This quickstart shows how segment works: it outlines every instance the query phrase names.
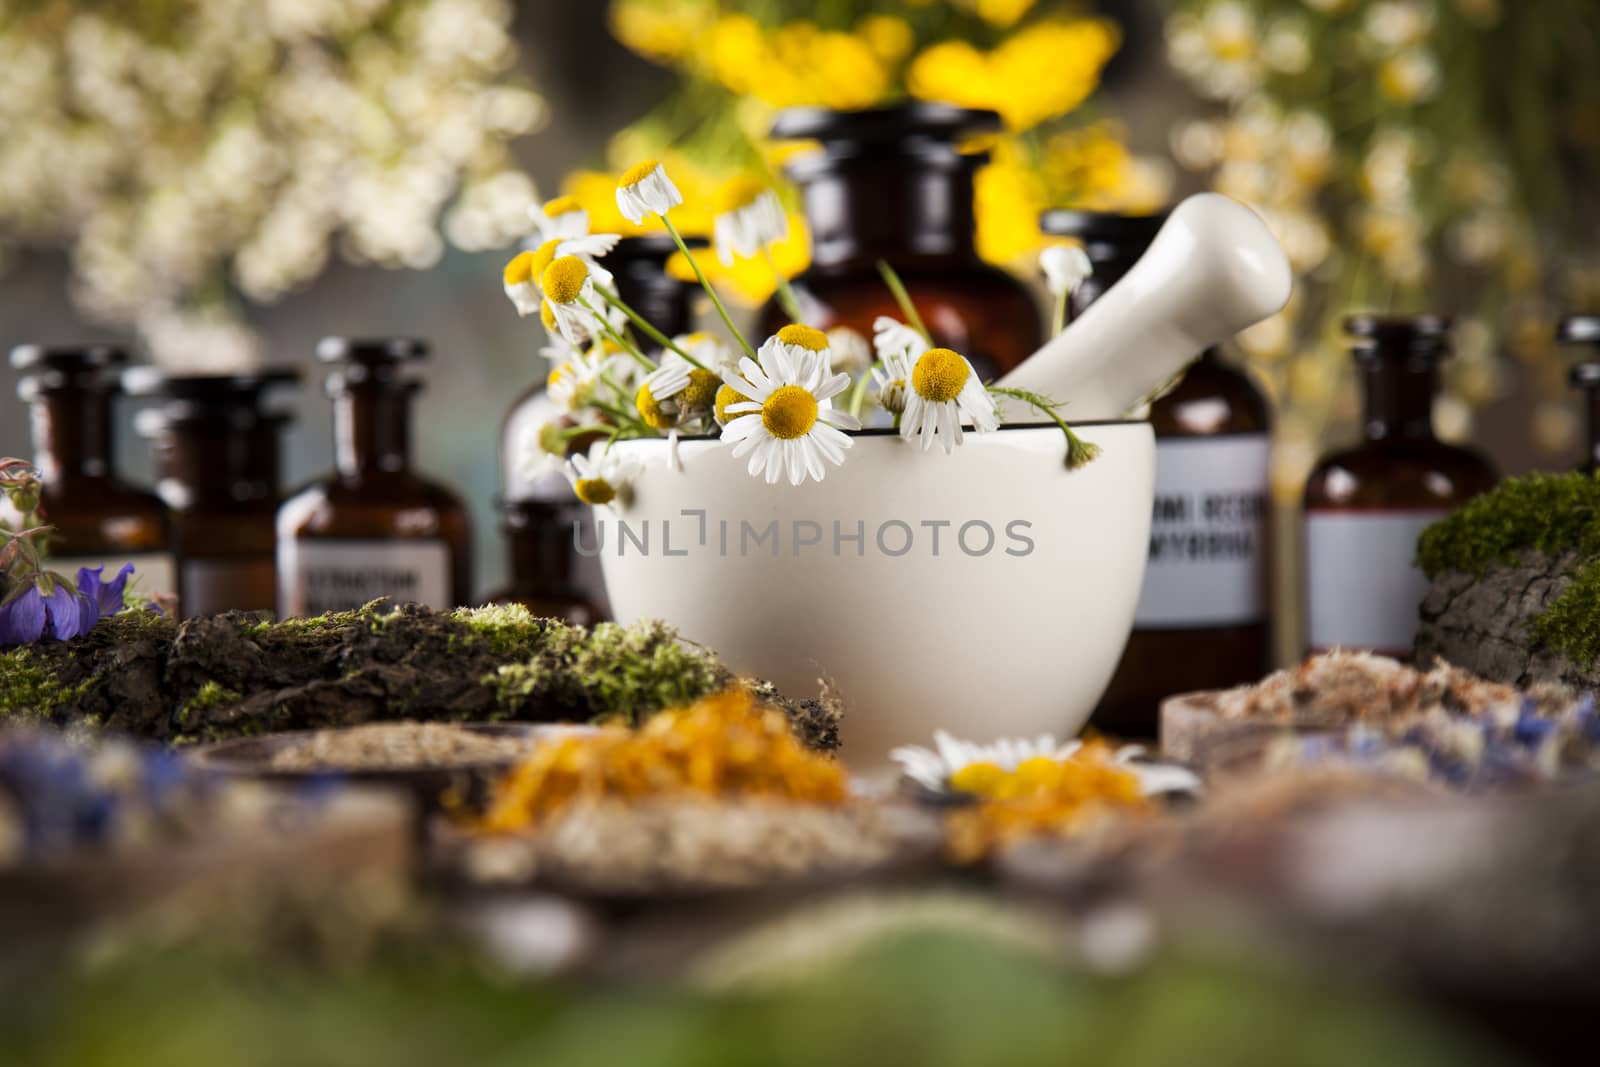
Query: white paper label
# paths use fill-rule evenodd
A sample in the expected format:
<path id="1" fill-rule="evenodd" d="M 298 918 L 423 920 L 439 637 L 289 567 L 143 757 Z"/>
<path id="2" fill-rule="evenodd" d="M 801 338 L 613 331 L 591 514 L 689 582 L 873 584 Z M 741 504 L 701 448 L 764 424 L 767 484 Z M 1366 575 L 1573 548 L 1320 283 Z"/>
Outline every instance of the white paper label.
<path id="1" fill-rule="evenodd" d="M 1428 580 L 1414 562 L 1418 538 L 1424 528 L 1448 514 L 1446 510 L 1391 513 L 1309 513 L 1306 520 L 1307 642 L 1313 650 L 1337 648 L 1370 650 L 1399 655 L 1409 654 L 1419 621 L 1419 607 L 1429 588 Z"/>
<path id="2" fill-rule="evenodd" d="M 1267 617 L 1264 544 L 1267 530 L 1269 438 L 1262 434 L 1159 440 L 1157 449 L 1154 504 L 1148 563 L 1134 625 L 1149 629 L 1228 626 L 1261 622 Z"/>
<path id="3" fill-rule="evenodd" d="M 93 569 L 103 564 L 102 581 L 112 580 L 125 564 L 132 564 L 135 570 L 129 580 L 130 587 L 144 595 L 164 595 L 177 593 L 177 565 L 174 557 L 169 553 L 152 552 L 123 555 L 85 556 L 54 556 L 47 558 L 46 567 L 75 580 L 80 567 Z"/>
<path id="4" fill-rule="evenodd" d="M 286 617 L 355 609 L 379 597 L 388 597 L 397 603 L 413 603 L 438 609 L 450 609 L 450 554 L 447 544 L 423 540 L 351 540 L 331 539 L 279 540 L 277 550 L 280 615 Z"/>

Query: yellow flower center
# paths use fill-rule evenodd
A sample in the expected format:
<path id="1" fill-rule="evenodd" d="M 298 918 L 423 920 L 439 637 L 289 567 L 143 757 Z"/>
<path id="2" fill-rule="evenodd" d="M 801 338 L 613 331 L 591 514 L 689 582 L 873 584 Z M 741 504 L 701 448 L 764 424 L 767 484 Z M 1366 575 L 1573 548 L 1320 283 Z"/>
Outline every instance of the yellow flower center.
<path id="1" fill-rule="evenodd" d="M 802 347 L 815 352 L 819 352 L 828 349 L 829 343 L 827 336 L 820 330 L 801 324 L 790 324 L 780 329 L 776 336 L 781 343 Z"/>
<path id="2" fill-rule="evenodd" d="M 556 250 L 560 243 L 558 238 L 543 242 L 536 250 L 522 254 L 528 257 L 529 279 L 538 282 L 555 257 Z"/>
<path id="3" fill-rule="evenodd" d="M 559 456 L 564 455 L 567 449 L 567 443 L 564 437 L 562 429 L 558 424 L 551 422 L 543 425 L 540 429 L 537 436 L 537 443 L 540 450 L 551 455 Z"/>
<path id="4" fill-rule="evenodd" d="M 739 175 L 731 180 L 719 190 L 715 213 L 722 214 L 737 211 L 751 204 L 767 190 L 764 184 L 749 175 Z"/>
<path id="5" fill-rule="evenodd" d="M 509 286 L 525 284 L 531 282 L 535 276 L 533 271 L 534 259 L 533 253 L 524 251 L 513 258 L 506 266 L 504 270 L 504 285 Z"/>
<path id="6" fill-rule="evenodd" d="M 960 393 L 971 373 L 969 364 L 961 355 L 947 348 L 933 348 L 924 353 L 917 361 L 912 374 L 912 385 L 918 394 L 930 403 L 942 403 L 954 400 Z"/>
<path id="7" fill-rule="evenodd" d="M 636 164 L 624 172 L 621 176 L 618 183 L 620 188 L 628 188 L 638 184 L 651 175 L 660 165 L 657 160 L 649 159 Z"/>
<path id="8" fill-rule="evenodd" d="M 717 422 L 724 425 L 733 419 L 742 416 L 728 414 L 727 409 L 732 404 L 747 402 L 751 399 L 740 393 L 730 385 L 724 384 L 716 391 L 714 406 L 714 412 Z"/>
<path id="9" fill-rule="evenodd" d="M 793 385 L 785 385 L 775 390 L 764 402 L 761 413 L 764 426 L 773 437 L 787 440 L 801 437 L 810 431 L 817 421 L 819 406 L 815 397 L 806 389 Z"/>
<path id="10" fill-rule="evenodd" d="M 566 368 L 565 363 L 552 369 L 547 376 L 546 385 L 548 389 L 553 389 L 560 381 Z"/>
<path id="11" fill-rule="evenodd" d="M 551 263 L 542 275 L 541 284 L 544 294 L 552 303 L 565 305 L 576 302 L 588 277 L 588 267 L 578 256 L 563 256 Z"/>
<path id="12" fill-rule="evenodd" d="M 719 392 L 720 378 L 711 371 L 694 368 L 689 373 L 689 383 L 678 395 L 680 406 L 687 411 L 702 411 L 712 407 Z"/>
<path id="13" fill-rule="evenodd" d="M 543 209 L 546 216 L 551 218 L 583 210 L 581 202 L 574 196 L 566 195 L 554 198 L 546 203 Z"/>
<path id="14" fill-rule="evenodd" d="M 1006 772 L 992 762 L 982 761 L 968 764 L 950 775 L 949 783 L 952 789 L 961 792 L 984 796 L 990 795 L 1007 776 Z"/>
<path id="15" fill-rule="evenodd" d="M 541 303 L 540 316 L 542 325 L 549 331 L 553 333 L 558 329 L 552 306 L 547 302 Z"/>
<path id="16" fill-rule="evenodd" d="M 617 494 L 615 487 L 604 478 L 595 477 L 578 479 L 574 486 L 575 495 L 583 502 L 595 506 L 607 504 L 614 500 Z"/>
<path id="17" fill-rule="evenodd" d="M 676 425 L 676 417 L 664 411 L 660 402 L 655 398 L 648 385 L 641 385 L 636 395 L 635 406 L 642 420 L 652 428 L 660 430 L 669 429 Z"/>

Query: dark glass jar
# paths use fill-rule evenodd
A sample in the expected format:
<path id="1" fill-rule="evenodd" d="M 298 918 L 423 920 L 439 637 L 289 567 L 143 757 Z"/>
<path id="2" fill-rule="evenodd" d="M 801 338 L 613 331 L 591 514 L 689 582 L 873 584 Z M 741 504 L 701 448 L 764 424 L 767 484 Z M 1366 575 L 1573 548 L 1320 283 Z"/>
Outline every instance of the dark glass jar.
<path id="1" fill-rule="evenodd" d="M 502 531 L 507 539 L 511 574 L 508 586 L 491 597 L 496 602 L 521 603 L 535 613 L 586 625 L 608 618 L 603 580 L 596 558 L 581 556 L 574 547 L 575 525 L 583 531 L 584 544 L 593 544 L 592 510 L 576 500 L 565 478 L 556 471 L 530 472 L 524 468 L 531 437 L 560 414 L 545 396 L 545 375 L 541 375 L 509 410 L 501 430 Z M 613 273 L 620 298 L 668 337 L 689 332 L 693 321 L 692 300 L 696 287 L 668 274 L 665 265 L 678 248 L 665 234 L 624 237 L 604 262 Z M 689 239 L 690 248 L 704 247 L 704 240 Z"/>
<path id="2" fill-rule="evenodd" d="M 79 567 L 105 565 L 108 579 L 126 563 L 134 563 L 138 590 L 149 595 L 175 594 L 178 574 L 171 548 L 166 507 L 158 497 L 123 483 L 116 477 L 113 456 L 113 404 L 120 389 L 119 370 L 128 362 L 126 350 L 112 345 L 62 346 L 23 345 L 13 349 L 9 361 L 20 374 L 18 396 L 28 405 L 34 460 L 42 480 L 41 503 L 46 520 L 54 526 L 51 568 L 72 577 Z M 12 526 L 21 520 L 7 499 L 0 495 L 0 521 Z"/>
<path id="3" fill-rule="evenodd" d="M 335 367 L 324 383 L 334 408 L 335 472 L 296 492 L 276 510 L 277 607 L 281 618 L 355 609 L 379 597 L 441 609 L 464 605 L 471 595 L 471 536 L 466 508 L 454 492 L 415 473 L 411 466 L 410 425 L 412 400 L 422 387 L 412 368 L 429 354 L 426 343 L 413 339 L 353 339 L 329 336 L 317 344 L 317 359 Z"/>
<path id="4" fill-rule="evenodd" d="M 171 511 L 172 544 L 179 561 L 179 608 L 183 618 L 207 615 L 227 610 L 271 611 L 276 597 L 273 520 L 280 500 L 280 436 L 290 416 L 264 407 L 266 391 L 298 382 L 299 374 L 291 369 L 219 376 L 172 376 L 148 366 L 125 371 L 123 382 L 129 394 L 162 398 L 160 405 L 139 412 L 134 427 L 152 441 L 157 470 L 157 492 Z"/>
<path id="5" fill-rule="evenodd" d="M 1432 408 L 1437 390 L 1439 362 L 1448 356 L 1450 320 L 1441 316 L 1360 314 L 1345 320 L 1365 392 L 1364 438 L 1361 444 L 1329 454 L 1313 469 L 1304 492 L 1307 641 L 1312 652 L 1335 648 L 1371 650 L 1399 657 L 1409 656 L 1427 581 L 1414 562 L 1420 531 L 1493 485 L 1496 473 L 1477 452 L 1438 441 L 1432 429 Z"/>
<path id="6" fill-rule="evenodd" d="M 988 159 L 987 153 L 961 151 L 964 141 L 1001 128 L 998 114 L 924 102 L 853 112 L 798 107 L 780 113 L 771 133 L 779 140 L 820 142 L 820 150 L 792 159 L 786 174 L 799 185 L 811 243 L 811 266 L 792 282 L 807 324 L 823 329 L 845 325 L 871 337 L 873 321 L 880 315 L 904 317 L 876 268 L 881 259 L 897 271 L 936 342 L 964 353 L 986 381 L 1014 367 L 1038 348 L 1043 340 L 1039 310 L 1028 288 L 1009 274 L 982 263 L 975 246 L 974 175 Z M 760 312 L 760 334 L 769 335 L 789 320 L 775 299 Z"/>
<path id="7" fill-rule="evenodd" d="M 1575 364 L 1570 373 L 1570 383 L 1585 393 L 1587 447 L 1579 469 L 1591 474 L 1600 468 L 1600 315 L 1576 315 L 1564 318 L 1558 329 L 1557 339 L 1559 343 L 1569 345 L 1587 345 L 1595 352 L 1592 356 Z"/>
<path id="8" fill-rule="evenodd" d="M 1269 502 L 1270 416 L 1266 399 L 1243 371 L 1229 366 L 1215 347 L 1202 354 L 1174 388 L 1151 404 L 1149 418 L 1157 438 L 1156 483 L 1148 564 L 1132 633 L 1114 677 L 1092 720 L 1097 729 L 1122 737 L 1155 737 L 1160 701 L 1179 692 L 1230 687 L 1259 679 L 1271 669 Z M 1069 312 L 1074 319 L 1125 274 L 1143 254 L 1165 221 L 1165 215 L 1136 216 L 1057 210 L 1040 217 L 1044 233 L 1079 238 L 1094 269 L 1069 298 Z"/>

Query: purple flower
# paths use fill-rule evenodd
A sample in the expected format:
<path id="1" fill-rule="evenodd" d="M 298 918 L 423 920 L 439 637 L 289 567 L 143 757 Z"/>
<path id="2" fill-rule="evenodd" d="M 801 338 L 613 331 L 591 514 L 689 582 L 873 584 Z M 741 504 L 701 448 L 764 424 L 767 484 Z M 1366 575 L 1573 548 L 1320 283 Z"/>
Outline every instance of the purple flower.
<path id="1" fill-rule="evenodd" d="M 108 582 L 102 582 L 103 565 L 92 569 L 85 567 L 79 569 L 77 583 L 79 592 L 95 604 L 97 611 L 96 619 L 118 613 L 124 608 L 124 589 L 128 578 L 135 568 L 129 563 L 124 565 L 114 578 Z M 89 627 L 95 625 L 91 620 Z"/>
<path id="2" fill-rule="evenodd" d="M 49 574 L 41 574 L 23 592 L 0 605 L 0 645 L 26 644 L 35 642 L 46 636 L 64 640 L 86 633 L 98 622 L 99 613 L 95 602 L 71 589 L 69 585 Z"/>

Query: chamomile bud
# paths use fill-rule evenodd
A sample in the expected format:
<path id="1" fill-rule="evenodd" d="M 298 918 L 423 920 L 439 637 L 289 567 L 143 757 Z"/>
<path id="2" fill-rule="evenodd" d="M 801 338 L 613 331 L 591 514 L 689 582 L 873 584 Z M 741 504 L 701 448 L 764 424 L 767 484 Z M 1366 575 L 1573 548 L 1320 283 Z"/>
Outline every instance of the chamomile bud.
<path id="1" fill-rule="evenodd" d="M 683 203 L 683 198 L 660 162 L 653 160 L 646 160 L 632 167 L 620 177 L 616 193 L 617 205 L 622 214 L 636 225 L 641 223 L 647 214 L 665 215 L 670 209 Z"/>

